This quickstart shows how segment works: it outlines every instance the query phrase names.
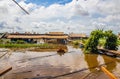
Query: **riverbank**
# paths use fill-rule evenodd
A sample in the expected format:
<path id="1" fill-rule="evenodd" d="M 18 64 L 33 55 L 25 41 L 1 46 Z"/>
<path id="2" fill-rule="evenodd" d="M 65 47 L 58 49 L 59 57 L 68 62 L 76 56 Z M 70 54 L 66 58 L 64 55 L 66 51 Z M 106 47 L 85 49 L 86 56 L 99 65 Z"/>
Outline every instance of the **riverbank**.
<path id="1" fill-rule="evenodd" d="M 0 44 L 0 48 L 4 48 L 9 49 L 13 51 L 27 51 L 25 50 L 30 51 L 36 51 L 40 52 L 49 51 L 56 51 L 61 48 L 65 50 L 67 50 L 67 46 L 59 44 Z"/>

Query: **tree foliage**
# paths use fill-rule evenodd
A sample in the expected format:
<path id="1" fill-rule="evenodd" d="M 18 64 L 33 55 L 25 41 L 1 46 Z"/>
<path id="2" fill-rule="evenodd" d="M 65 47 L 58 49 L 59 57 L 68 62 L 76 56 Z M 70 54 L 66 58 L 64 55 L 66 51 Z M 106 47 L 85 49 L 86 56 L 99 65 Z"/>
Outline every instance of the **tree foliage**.
<path id="1" fill-rule="evenodd" d="M 105 32 L 102 30 L 96 30 L 92 31 L 88 40 L 86 44 L 85 45 L 85 51 L 88 51 L 93 53 L 97 53 L 98 51 L 98 47 L 97 49 L 99 42 L 100 37 L 101 38 L 105 38 L 106 41 L 103 47 L 106 49 L 115 50 L 117 49 L 117 36 L 114 34 L 113 34 L 111 30 L 105 31 Z"/>
<path id="2" fill-rule="evenodd" d="M 117 50 L 117 36 L 115 34 L 114 35 L 110 29 L 109 31 L 105 31 L 106 42 L 105 43 L 104 48 L 107 49 L 113 50 Z"/>
<path id="3" fill-rule="evenodd" d="M 95 53 L 98 51 L 97 47 L 99 40 L 99 38 L 103 37 L 103 30 L 94 30 L 96 31 L 92 31 L 88 40 L 86 44 L 85 45 L 85 50 Z"/>

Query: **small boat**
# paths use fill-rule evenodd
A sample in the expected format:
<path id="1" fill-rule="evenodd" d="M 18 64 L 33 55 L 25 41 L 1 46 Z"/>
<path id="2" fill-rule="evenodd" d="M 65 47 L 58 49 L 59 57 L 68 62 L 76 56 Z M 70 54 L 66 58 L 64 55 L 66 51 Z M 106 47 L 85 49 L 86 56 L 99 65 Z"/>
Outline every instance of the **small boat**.
<path id="1" fill-rule="evenodd" d="M 57 52 L 60 56 L 63 55 L 65 55 L 63 54 L 67 52 L 63 49 L 61 48 L 57 50 Z"/>
<path id="2" fill-rule="evenodd" d="M 57 52 L 61 52 L 65 53 L 65 50 L 61 48 L 58 50 L 57 51 Z"/>

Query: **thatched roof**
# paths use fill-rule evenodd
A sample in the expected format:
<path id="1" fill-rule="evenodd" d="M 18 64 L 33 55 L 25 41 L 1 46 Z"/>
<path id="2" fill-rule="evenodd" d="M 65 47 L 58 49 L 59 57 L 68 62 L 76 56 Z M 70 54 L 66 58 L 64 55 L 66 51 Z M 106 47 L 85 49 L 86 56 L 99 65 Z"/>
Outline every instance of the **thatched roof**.
<path id="1" fill-rule="evenodd" d="M 49 38 L 60 39 L 67 39 L 69 37 L 67 36 L 45 36 L 45 38 Z"/>
<path id="2" fill-rule="evenodd" d="M 43 38 L 45 36 L 40 36 L 36 35 L 38 36 L 34 35 L 9 35 L 6 37 L 11 39 L 12 38 L 24 38 L 28 39 L 32 38 L 36 39 L 35 38 L 37 39 L 38 38 Z"/>
<path id="3" fill-rule="evenodd" d="M 13 35 L 8 35 L 7 38 L 11 39 L 12 38 L 16 38 L 29 39 L 36 39 L 47 38 L 60 39 L 67 39 L 69 37 L 65 35 L 58 36 L 54 36 L 44 35 L 15 35 L 11 34 Z"/>
<path id="4" fill-rule="evenodd" d="M 73 37 L 87 37 L 87 35 L 85 34 L 76 34 L 72 33 L 68 36 Z"/>
<path id="5" fill-rule="evenodd" d="M 63 35 L 65 33 L 63 32 L 49 32 L 50 35 Z"/>

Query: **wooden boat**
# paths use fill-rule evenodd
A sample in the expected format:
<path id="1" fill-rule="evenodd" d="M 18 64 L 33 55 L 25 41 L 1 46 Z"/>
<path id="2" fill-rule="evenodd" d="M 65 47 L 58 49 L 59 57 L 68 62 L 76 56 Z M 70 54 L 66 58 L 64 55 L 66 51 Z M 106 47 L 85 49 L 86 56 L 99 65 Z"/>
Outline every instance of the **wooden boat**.
<path id="1" fill-rule="evenodd" d="M 60 56 L 63 55 L 65 54 L 63 53 L 66 53 L 65 49 L 60 48 L 60 49 L 57 50 L 57 52 Z"/>

